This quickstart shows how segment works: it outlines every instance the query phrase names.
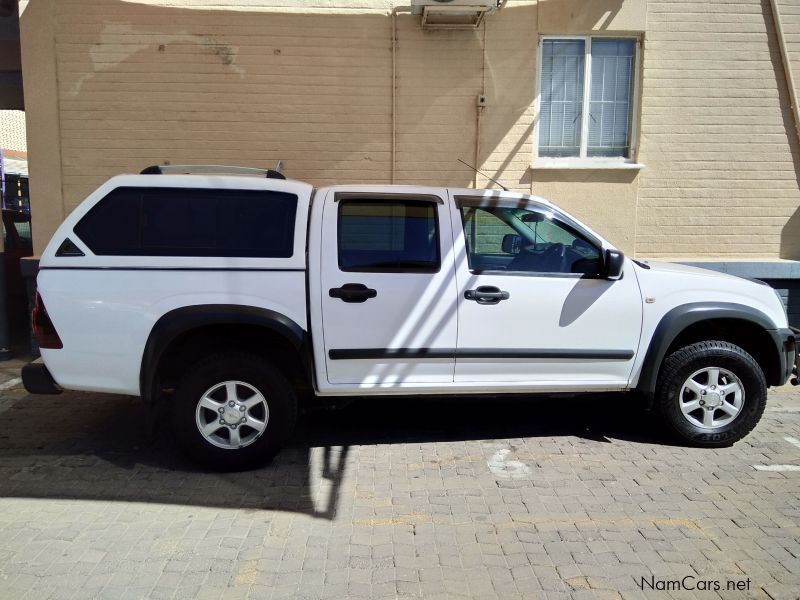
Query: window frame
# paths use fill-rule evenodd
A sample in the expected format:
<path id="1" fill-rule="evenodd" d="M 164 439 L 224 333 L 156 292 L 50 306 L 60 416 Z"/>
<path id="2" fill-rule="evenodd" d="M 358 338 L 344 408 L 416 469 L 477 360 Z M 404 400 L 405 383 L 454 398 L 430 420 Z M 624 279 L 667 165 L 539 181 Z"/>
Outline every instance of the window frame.
<path id="1" fill-rule="evenodd" d="M 505 206 L 509 208 L 519 208 L 544 215 L 547 219 L 556 223 L 570 233 L 582 239 L 598 250 L 601 264 L 605 259 L 605 247 L 600 239 L 583 230 L 579 225 L 561 213 L 556 211 L 550 206 L 533 201 L 526 202 L 524 207 L 520 207 L 518 201 L 497 199 L 461 195 L 454 198 L 459 215 L 461 226 L 460 234 L 464 236 L 464 248 L 467 260 L 467 268 L 470 274 L 477 275 L 495 275 L 556 278 L 593 279 L 603 279 L 602 275 L 580 273 L 488 270 L 472 269 L 466 237 L 466 223 L 464 219 L 463 208 L 501 208 Z"/>
<path id="2" fill-rule="evenodd" d="M 638 163 L 638 137 L 640 110 L 640 82 L 642 39 L 640 35 L 611 34 L 600 34 L 582 35 L 566 34 L 562 35 L 554 34 L 540 35 L 537 52 L 537 67 L 534 109 L 534 123 L 531 167 L 535 169 L 561 169 L 565 168 L 586 169 L 640 169 L 645 166 Z M 591 49 L 592 39 L 632 39 L 635 43 L 629 138 L 630 144 L 629 157 L 591 157 L 587 156 L 589 119 L 587 118 L 591 96 Z M 581 117 L 581 141 L 578 157 L 539 157 L 539 136 L 541 101 L 541 85 L 543 46 L 545 40 L 584 40 L 584 83 Z"/>
<path id="3" fill-rule="evenodd" d="M 339 271 L 345 273 L 394 273 L 423 274 L 435 274 L 440 272 L 442 268 L 442 258 L 441 231 L 439 213 L 439 206 L 443 204 L 443 200 L 437 196 L 422 194 L 417 195 L 358 192 L 356 193 L 337 193 L 334 200 L 336 204 L 336 258 Z M 414 202 L 430 204 L 433 209 L 435 232 L 436 266 L 430 268 L 382 267 L 378 268 L 350 267 L 344 267 L 341 262 L 341 240 L 342 206 L 349 202 L 365 202 L 366 200 L 376 204 Z"/>

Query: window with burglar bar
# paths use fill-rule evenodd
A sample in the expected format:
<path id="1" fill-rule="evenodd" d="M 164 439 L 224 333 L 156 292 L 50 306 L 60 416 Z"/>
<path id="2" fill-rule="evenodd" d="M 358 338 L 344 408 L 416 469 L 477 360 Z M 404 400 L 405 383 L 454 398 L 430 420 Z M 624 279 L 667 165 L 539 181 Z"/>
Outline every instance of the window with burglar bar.
<path id="1" fill-rule="evenodd" d="M 545 158 L 631 158 L 631 138 L 634 104 L 634 84 L 637 65 L 637 40 L 633 38 L 581 37 L 560 38 L 546 37 L 541 40 L 541 66 L 539 78 L 538 156 Z"/>

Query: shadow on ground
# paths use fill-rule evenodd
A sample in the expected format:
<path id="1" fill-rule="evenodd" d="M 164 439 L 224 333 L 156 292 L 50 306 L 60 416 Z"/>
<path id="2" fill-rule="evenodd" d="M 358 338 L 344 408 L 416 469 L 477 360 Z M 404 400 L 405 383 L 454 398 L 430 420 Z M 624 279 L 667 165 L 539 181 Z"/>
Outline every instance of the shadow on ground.
<path id="1" fill-rule="evenodd" d="M 351 447 L 392 444 L 571 436 L 608 443 L 617 440 L 661 443 L 651 419 L 620 394 L 580 397 L 518 398 L 361 398 L 339 411 L 310 410 L 301 418 L 294 440 L 268 467 L 240 473 L 205 473 L 184 459 L 176 449 L 166 429 L 153 439 L 147 436 L 143 406 L 137 398 L 76 394 L 66 394 L 56 397 L 26 396 L 0 403 L 0 478 L 3 497 L 169 503 L 234 508 L 269 509 L 307 513 L 322 518 L 334 518 Z"/>

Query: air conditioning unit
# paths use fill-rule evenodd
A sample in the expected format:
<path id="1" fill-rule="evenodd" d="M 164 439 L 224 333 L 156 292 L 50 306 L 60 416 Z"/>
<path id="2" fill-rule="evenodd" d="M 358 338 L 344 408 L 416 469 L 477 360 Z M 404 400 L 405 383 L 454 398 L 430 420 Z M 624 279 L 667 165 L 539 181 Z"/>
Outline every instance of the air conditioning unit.
<path id="1" fill-rule="evenodd" d="M 490 14 L 497 10 L 499 4 L 498 0 L 411 0 L 412 13 L 421 15 L 421 23 L 423 28 L 430 29 L 473 29 L 479 27 L 485 16 Z"/>

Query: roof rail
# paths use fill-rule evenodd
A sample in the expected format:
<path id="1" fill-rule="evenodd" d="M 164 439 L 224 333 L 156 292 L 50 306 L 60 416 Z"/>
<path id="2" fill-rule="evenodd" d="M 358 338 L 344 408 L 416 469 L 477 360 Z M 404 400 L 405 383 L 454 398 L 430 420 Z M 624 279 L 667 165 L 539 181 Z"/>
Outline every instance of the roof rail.
<path id="1" fill-rule="evenodd" d="M 278 161 L 275 169 L 265 169 L 249 167 L 218 165 L 156 165 L 148 166 L 139 173 L 143 175 L 148 175 L 172 173 L 190 173 L 195 172 L 218 173 L 228 173 L 250 175 L 260 175 L 268 178 L 281 179 L 286 179 L 282 172 L 282 161 Z"/>

